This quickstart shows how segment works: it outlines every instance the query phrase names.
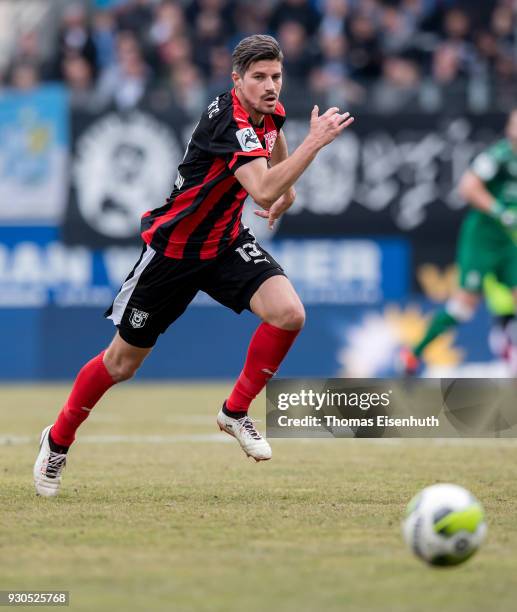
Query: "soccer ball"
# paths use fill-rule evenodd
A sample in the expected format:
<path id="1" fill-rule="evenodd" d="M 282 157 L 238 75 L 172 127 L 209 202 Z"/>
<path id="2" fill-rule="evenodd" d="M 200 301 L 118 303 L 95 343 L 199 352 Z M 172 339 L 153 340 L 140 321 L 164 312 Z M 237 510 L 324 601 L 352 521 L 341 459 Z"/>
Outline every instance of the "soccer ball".
<path id="1" fill-rule="evenodd" d="M 453 566 L 464 562 L 474 554 L 482 543 L 487 530 L 483 508 L 479 501 L 467 490 L 454 484 L 437 484 L 426 488 L 412 498 L 408 505 L 402 527 L 405 541 L 416 556 L 433 566 Z"/>

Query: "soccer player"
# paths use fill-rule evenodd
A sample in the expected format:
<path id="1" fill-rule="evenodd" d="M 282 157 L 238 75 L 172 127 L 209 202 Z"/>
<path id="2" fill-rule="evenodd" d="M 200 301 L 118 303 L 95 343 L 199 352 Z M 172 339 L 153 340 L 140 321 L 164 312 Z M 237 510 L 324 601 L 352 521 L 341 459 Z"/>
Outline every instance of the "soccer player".
<path id="1" fill-rule="evenodd" d="M 433 340 L 448 329 L 472 318 L 481 296 L 484 278 L 492 272 L 498 280 L 512 290 L 514 300 L 517 304 L 517 108 L 510 113 L 506 127 L 506 137 L 476 157 L 460 181 L 459 193 L 472 206 L 461 227 L 458 246 L 457 263 L 459 270 L 459 286 L 442 310 L 434 315 L 421 341 L 411 349 L 403 349 L 401 356 L 405 374 L 414 374 L 420 367 L 422 353 Z"/>
<path id="2" fill-rule="evenodd" d="M 312 110 L 308 135 L 290 156 L 282 129 L 286 113 L 279 99 L 282 83 L 282 53 L 276 40 L 266 34 L 244 38 L 233 51 L 233 89 L 217 97 L 203 113 L 192 135 L 180 165 L 172 194 L 163 206 L 145 213 L 142 218 L 143 251 L 106 314 L 119 329 L 109 347 L 83 366 L 76 379 L 69 397 L 54 423 L 43 430 L 33 473 L 37 493 L 51 497 L 58 493 L 69 447 L 73 443 L 76 431 L 105 392 L 113 385 L 133 376 L 162 333 L 181 315 L 200 289 L 237 313 L 247 308 L 262 320 L 251 340 L 243 369 L 217 417 L 219 428 L 235 437 L 246 454 L 258 461 L 271 459 L 271 449 L 247 414 L 252 401 L 275 373 L 304 324 L 303 305 L 281 267 L 241 223 L 242 204 L 249 194 L 262 209 L 256 213 L 267 220 L 270 227 L 293 203 L 295 196 L 293 185 L 323 147 L 330 143 L 353 122 L 353 117 L 333 106 L 320 116 L 317 105 Z"/>

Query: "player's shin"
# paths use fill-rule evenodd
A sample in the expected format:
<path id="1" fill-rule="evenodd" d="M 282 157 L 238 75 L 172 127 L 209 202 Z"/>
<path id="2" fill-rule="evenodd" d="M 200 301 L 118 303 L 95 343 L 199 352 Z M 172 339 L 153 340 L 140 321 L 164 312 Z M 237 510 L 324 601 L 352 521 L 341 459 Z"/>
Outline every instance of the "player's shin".
<path id="1" fill-rule="evenodd" d="M 81 424 L 88 416 L 92 409 L 106 391 L 116 382 L 109 373 L 103 361 L 104 351 L 83 366 L 76 379 L 69 397 L 52 428 L 50 432 L 50 444 L 66 448 L 72 444 L 75 438 L 75 432 Z"/>
<path id="2" fill-rule="evenodd" d="M 226 403 L 226 407 L 229 412 L 245 414 L 254 398 L 259 394 L 269 380 L 276 372 L 301 330 L 286 330 L 264 322 L 257 329 L 252 338 L 249 347 L 244 367 Z"/>
<path id="3" fill-rule="evenodd" d="M 444 333 L 449 329 L 469 320 L 473 315 L 473 308 L 469 305 L 464 304 L 459 300 L 452 298 L 447 303 L 444 309 L 437 312 L 431 320 L 421 341 L 414 347 L 413 352 L 417 357 L 420 357 L 425 348 L 436 338 Z"/>

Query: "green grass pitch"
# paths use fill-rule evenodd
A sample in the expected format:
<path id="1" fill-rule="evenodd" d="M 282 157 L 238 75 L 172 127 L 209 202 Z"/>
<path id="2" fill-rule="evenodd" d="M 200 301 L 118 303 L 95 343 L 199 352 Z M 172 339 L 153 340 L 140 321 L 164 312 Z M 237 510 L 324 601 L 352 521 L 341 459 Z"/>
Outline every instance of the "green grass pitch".
<path id="1" fill-rule="evenodd" d="M 0 589 L 69 589 L 72 610 L 217 612 L 382 611 L 514 611 L 517 598 L 517 446 L 510 441 L 468 442 L 458 445 L 419 441 L 385 443 L 363 440 L 272 440 L 273 461 L 258 464 L 246 458 L 234 440 L 218 432 L 214 418 L 229 387 L 222 385 L 125 385 L 112 390 L 100 403 L 80 431 L 78 441 L 71 451 L 60 498 L 44 499 L 34 496 L 31 473 L 40 430 L 53 420 L 68 391 L 66 386 L 0 387 Z M 454 569 L 429 569 L 410 555 L 400 536 L 400 519 L 407 501 L 424 485 L 451 481 L 469 488 L 485 504 L 490 528 L 483 550 L 465 565 Z M 264 425 L 264 401 L 258 400 L 254 412 Z"/>

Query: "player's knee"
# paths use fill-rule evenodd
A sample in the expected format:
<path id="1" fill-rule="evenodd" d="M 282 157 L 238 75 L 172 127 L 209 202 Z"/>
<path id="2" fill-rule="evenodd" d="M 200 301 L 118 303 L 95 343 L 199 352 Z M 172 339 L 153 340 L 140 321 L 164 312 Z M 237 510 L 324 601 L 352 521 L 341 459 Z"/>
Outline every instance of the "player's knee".
<path id="1" fill-rule="evenodd" d="M 273 324 L 283 329 L 292 330 L 300 329 L 304 326 L 305 320 L 305 313 L 302 303 L 297 304 L 291 304 L 282 308 L 274 318 Z"/>
<path id="2" fill-rule="evenodd" d="M 115 382 L 122 382 L 130 379 L 134 376 L 141 364 L 141 360 L 130 356 L 120 355 L 106 359 L 105 360 L 105 364 L 108 371 Z"/>
<path id="3" fill-rule="evenodd" d="M 473 300 L 468 301 L 457 297 L 453 297 L 446 302 L 445 308 L 448 314 L 460 322 L 466 322 L 472 319 L 474 315 L 477 306 L 477 302 Z"/>

